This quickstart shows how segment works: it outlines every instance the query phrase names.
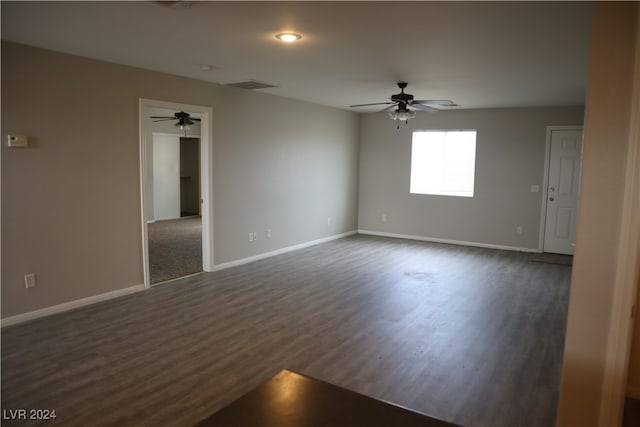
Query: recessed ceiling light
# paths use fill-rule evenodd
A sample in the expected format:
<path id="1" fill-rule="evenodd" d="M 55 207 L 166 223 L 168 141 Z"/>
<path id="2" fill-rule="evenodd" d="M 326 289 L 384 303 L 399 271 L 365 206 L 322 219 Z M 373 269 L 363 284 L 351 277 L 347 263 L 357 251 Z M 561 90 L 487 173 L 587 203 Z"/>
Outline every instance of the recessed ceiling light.
<path id="1" fill-rule="evenodd" d="M 299 34 L 295 33 L 280 33 L 275 35 L 276 38 L 281 41 L 289 43 L 297 41 L 301 39 L 303 37 Z"/>

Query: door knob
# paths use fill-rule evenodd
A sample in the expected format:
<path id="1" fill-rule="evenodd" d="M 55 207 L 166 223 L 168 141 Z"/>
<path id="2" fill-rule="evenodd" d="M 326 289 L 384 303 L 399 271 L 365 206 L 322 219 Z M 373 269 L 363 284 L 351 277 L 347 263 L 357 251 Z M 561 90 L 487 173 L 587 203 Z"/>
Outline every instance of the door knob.
<path id="1" fill-rule="evenodd" d="M 554 201 L 555 200 L 554 197 L 550 197 L 549 200 L 550 201 Z"/>

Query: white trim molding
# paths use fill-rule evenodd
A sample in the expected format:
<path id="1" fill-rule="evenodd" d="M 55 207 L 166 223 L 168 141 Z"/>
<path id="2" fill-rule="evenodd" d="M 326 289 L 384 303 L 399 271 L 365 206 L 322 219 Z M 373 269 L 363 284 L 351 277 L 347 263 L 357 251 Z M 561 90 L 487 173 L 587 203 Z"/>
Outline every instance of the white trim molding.
<path id="1" fill-rule="evenodd" d="M 534 253 L 538 253 L 538 249 L 532 248 L 518 247 L 502 245 L 491 244 L 447 239 L 436 238 L 424 236 L 400 234 L 359 229 L 357 233 L 361 234 L 404 239 L 430 242 L 450 244 L 475 247 L 504 250 Z"/>
<path id="2" fill-rule="evenodd" d="M 5 327 L 78 308 L 127 295 L 148 289 L 144 284 L 140 284 L 134 286 L 76 300 L 45 308 L 1 319 L 1 327 Z M 278 255 L 346 237 L 357 234 L 357 230 L 347 232 L 330 236 L 299 244 L 260 254 L 250 257 L 227 262 L 216 266 L 209 271 L 216 271 L 245 264 Z M 185 278 L 183 277 L 152 285 L 163 285 Z M 186 277 L 196 276 L 203 273 L 201 272 Z"/>
<path id="3" fill-rule="evenodd" d="M 53 306 L 1 319 L 1 327 L 5 327 L 44 317 L 104 301 L 142 291 L 146 288 L 144 284 L 140 284 L 134 286 L 84 298 L 67 302 Z"/>
<path id="4" fill-rule="evenodd" d="M 195 137 L 200 137 L 200 167 L 202 238 L 202 267 L 205 272 L 212 271 L 214 257 L 213 248 L 213 215 L 212 172 L 213 112 L 212 107 L 139 98 L 139 140 L 140 174 L 141 220 L 142 233 L 143 271 L 145 288 L 151 288 L 151 280 L 149 271 L 148 244 L 147 214 L 149 209 L 146 180 L 150 161 L 144 142 L 147 132 L 152 133 L 143 117 L 148 108 L 163 108 L 175 110 L 187 110 L 201 115 L 200 135 Z"/>
<path id="5" fill-rule="evenodd" d="M 293 251 L 309 247 L 353 235 L 359 233 L 355 230 L 347 232 L 299 244 L 286 247 L 276 250 L 259 254 L 254 256 L 235 260 L 227 262 L 214 266 L 212 271 L 216 271 L 241 265 L 260 260 Z"/>
<path id="6" fill-rule="evenodd" d="M 622 210 L 622 218 L 618 246 L 618 253 L 609 323 L 603 381 L 600 401 L 599 426 L 607 426 L 620 425 L 622 421 L 625 394 L 639 392 L 638 387 L 627 387 L 628 374 L 634 319 L 633 313 L 636 300 L 640 261 L 640 166 L 640 26 L 636 28 L 636 53 L 629 132 Z M 640 8 L 638 8 L 636 21 L 640 23 Z"/>

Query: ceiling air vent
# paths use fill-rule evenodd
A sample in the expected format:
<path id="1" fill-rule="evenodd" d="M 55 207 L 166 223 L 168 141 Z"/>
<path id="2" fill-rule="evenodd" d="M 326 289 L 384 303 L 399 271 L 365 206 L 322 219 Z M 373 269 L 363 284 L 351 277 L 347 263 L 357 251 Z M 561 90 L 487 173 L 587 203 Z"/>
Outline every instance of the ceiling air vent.
<path id="1" fill-rule="evenodd" d="M 251 90 L 262 89 L 275 87 L 277 86 L 266 83 L 260 82 L 253 80 L 244 81 L 240 82 L 225 84 L 227 86 L 244 89 Z"/>
<path id="2" fill-rule="evenodd" d="M 192 1 L 181 0 L 175 1 L 165 1 L 159 0 L 161 1 L 154 1 L 154 3 L 171 9 L 190 9 L 194 2 Z"/>

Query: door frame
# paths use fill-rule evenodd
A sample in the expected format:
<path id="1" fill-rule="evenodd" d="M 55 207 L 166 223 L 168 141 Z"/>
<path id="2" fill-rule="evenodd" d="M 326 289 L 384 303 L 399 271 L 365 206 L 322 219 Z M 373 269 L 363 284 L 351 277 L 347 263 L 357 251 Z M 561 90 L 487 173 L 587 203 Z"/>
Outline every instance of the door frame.
<path id="1" fill-rule="evenodd" d="M 549 167 L 551 151 L 551 140 L 553 131 L 572 130 L 579 130 L 584 132 L 584 128 L 583 125 L 554 125 L 546 127 L 546 137 L 545 156 L 543 178 L 541 193 L 541 203 L 540 226 L 539 233 L 538 252 L 542 253 L 544 250 L 544 242 L 546 223 L 548 192 Z"/>
<path id="2" fill-rule="evenodd" d="M 144 117 L 145 111 L 150 108 L 161 108 L 177 110 L 186 110 L 201 115 L 200 154 L 200 171 L 202 234 L 202 268 L 204 272 L 212 272 L 214 255 L 213 240 L 213 219 L 212 170 L 211 166 L 212 160 L 212 108 L 205 106 L 139 98 L 139 143 L 141 214 L 143 275 L 145 290 L 151 287 L 150 279 L 148 237 L 147 214 L 149 210 L 149 198 L 147 192 L 147 177 L 148 167 L 150 160 L 144 143 L 146 134 L 151 132 Z"/>

